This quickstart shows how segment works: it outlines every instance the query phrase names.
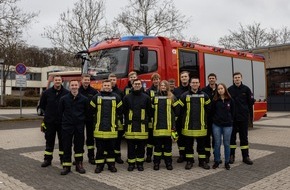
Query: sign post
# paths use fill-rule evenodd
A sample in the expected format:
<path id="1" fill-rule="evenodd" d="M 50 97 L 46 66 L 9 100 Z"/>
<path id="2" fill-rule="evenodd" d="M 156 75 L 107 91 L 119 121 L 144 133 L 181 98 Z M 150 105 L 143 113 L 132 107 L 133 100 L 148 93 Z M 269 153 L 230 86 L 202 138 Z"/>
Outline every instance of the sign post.
<path id="1" fill-rule="evenodd" d="M 16 87 L 20 87 L 20 118 L 22 118 L 22 87 L 26 87 L 27 86 L 26 75 L 25 75 L 27 70 L 26 66 L 24 64 L 20 63 L 16 65 L 15 70 L 17 74 L 16 77 Z"/>

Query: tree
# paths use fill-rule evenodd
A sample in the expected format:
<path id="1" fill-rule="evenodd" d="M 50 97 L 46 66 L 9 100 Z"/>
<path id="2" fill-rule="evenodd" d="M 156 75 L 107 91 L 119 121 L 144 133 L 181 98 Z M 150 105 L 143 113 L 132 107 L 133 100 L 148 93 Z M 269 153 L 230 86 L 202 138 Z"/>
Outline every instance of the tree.
<path id="1" fill-rule="evenodd" d="M 181 14 L 176 8 L 172 0 L 163 0 L 162 2 L 157 0 L 130 0 L 129 5 L 127 5 L 115 20 L 115 23 L 120 23 L 121 25 L 125 30 L 127 34 L 136 35 L 136 34 L 151 35 L 155 36 L 160 35 L 164 35 L 169 37 L 180 38 L 184 38 L 180 31 L 186 28 L 189 22 L 189 20 L 186 16 Z"/>
<path id="2" fill-rule="evenodd" d="M 240 24 L 240 28 L 236 31 L 228 30 L 230 31 L 230 35 L 224 35 L 226 36 L 220 38 L 219 41 L 219 45 L 221 45 L 225 47 L 225 48 L 234 49 L 250 49 L 265 46 L 281 44 L 286 43 L 290 41 L 290 31 L 286 28 L 288 27 L 284 27 L 280 30 L 276 30 L 272 28 L 271 27 L 270 31 L 265 28 L 262 28 L 260 23 L 255 23 L 251 25 L 242 26 L 244 25 Z"/>
<path id="3" fill-rule="evenodd" d="M 37 13 L 27 13 L 23 12 L 20 8 L 18 8 L 16 4 L 18 0 L 0 0 L 0 58 L 4 58 L 4 76 L 2 76 L 2 83 L 3 89 L 2 94 L 5 95 L 6 80 L 8 75 L 10 72 L 10 65 L 14 65 L 20 61 L 18 55 L 19 52 L 17 50 L 22 47 L 25 46 L 25 42 L 22 40 L 22 36 L 23 32 L 29 25 L 37 15 Z"/>
<path id="4" fill-rule="evenodd" d="M 95 41 L 98 41 L 104 38 L 108 32 L 108 26 L 104 18 L 105 18 L 104 14 L 105 8 L 103 0 L 80 0 L 74 4 L 74 8 L 71 10 L 68 9 L 66 12 L 61 13 L 60 18 L 58 22 L 54 27 L 50 26 L 46 27 L 43 36 L 51 40 L 52 44 L 57 47 L 66 52 L 72 53 L 74 54 L 85 49 L 88 49 L 91 44 Z"/>

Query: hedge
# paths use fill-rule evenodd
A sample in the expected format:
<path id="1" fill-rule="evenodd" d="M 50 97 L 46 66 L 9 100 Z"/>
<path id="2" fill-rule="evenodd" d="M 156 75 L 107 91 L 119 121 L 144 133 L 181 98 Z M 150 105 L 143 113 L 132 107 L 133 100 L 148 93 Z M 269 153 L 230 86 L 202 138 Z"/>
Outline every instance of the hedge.
<path id="1" fill-rule="evenodd" d="M 39 97 L 22 97 L 22 107 L 36 107 L 39 100 Z M 7 108 L 8 107 L 20 107 L 20 97 L 18 96 L 6 96 L 5 98 Z"/>

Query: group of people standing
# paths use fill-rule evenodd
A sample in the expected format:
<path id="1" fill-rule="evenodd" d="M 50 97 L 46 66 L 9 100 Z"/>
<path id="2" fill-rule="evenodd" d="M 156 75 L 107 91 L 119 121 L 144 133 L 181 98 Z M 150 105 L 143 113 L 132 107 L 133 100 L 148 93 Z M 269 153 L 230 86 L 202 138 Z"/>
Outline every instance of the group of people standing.
<path id="1" fill-rule="evenodd" d="M 230 170 L 230 164 L 235 162 L 236 135 L 239 131 L 241 148 L 244 163 L 251 165 L 253 161 L 249 158 L 248 133 L 248 123 L 252 113 L 254 100 L 250 89 L 242 83 L 242 73 L 234 73 L 233 78 L 234 83 L 229 89 L 222 83 L 216 84 L 217 77 L 213 72 L 208 76 L 209 84 L 204 89 L 200 89 L 200 83 L 199 78 L 189 78 L 189 72 L 185 71 L 180 73 L 180 86 L 176 88 L 174 79 L 161 81 L 160 74 L 154 73 L 151 77 L 152 85 L 147 91 L 143 88 L 141 79 L 137 78 L 137 73 L 133 71 L 128 74 L 129 83 L 123 91 L 116 86 L 117 78 L 116 74 L 110 74 L 108 78 L 102 81 L 102 86 L 100 93 L 90 86 L 90 75 L 82 74 L 81 87 L 76 79 L 69 82 L 69 91 L 62 86 L 62 76 L 54 76 L 52 87 L 43 92 L 40 102 L 40 108 L 44 110 L 45 115 L 41 128 L 45 134 L 46 146 L 42 168 L 51 165 L 56 134 L 58 136 L 60 161 L 63 167 L 60 175 L 66 175 L 71 171 L 72 161 L 72 144 L 74 148 L 74 162 L 77 172 L 82 173 L 86 172 L 83 166 L 83 159 L 85 136 L 89 163 L 96 165 L 95 173 L 101 173 L 106 163 L 110 172 L 118 172 L 114 162 L 121 164 L 125 163 L 121 157 L 121 142 L 123 135 L 127 141 L 127 155 L 128 171 L 133 171 L 136 167 L 139 172 L 144 170 L 143 163 L 152 161 L 153 156 L 153 170 L 159 170 L 161 161 L 163 158 L 167 170 L 172 170 L 172 134 L 178 134 L 177 142 L 179 150 L 178 164 L 186 161 L 185 169 L 192 169 L 194 161 L 194 143 L 196 139 L 199 165 L 205 169 L 210 169 L 209 163 L 212 144 L 214 148 L 214 170 L 221 162 L 220 149 L 222 136 L 225 149 L 225 169 Z"/>

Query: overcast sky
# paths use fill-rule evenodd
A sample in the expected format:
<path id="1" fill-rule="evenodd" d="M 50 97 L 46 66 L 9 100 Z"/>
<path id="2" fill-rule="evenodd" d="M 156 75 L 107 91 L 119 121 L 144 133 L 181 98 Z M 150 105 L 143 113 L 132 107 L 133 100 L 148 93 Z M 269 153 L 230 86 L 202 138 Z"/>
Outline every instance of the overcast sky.
<path id="1" fill-rule="evenodd" d="M 206 0 L 173 0 L 178 10 L 190 18 L 191 22 L 184 34 L 188 36 L 194 35 L 200 39 L 199 43 L 218 46 L 218 42 L 219 38 L 229 34 L 229 30 L 238 30 L 240 22 L 243 26 L 255 23 L 261 23 L 262 28 L 271 28 L 280 29 L 284 26 L 286 26 L 290 29 L 290 0 Z M 40 36 L 46 26 L 54 26 L 59 19 L 61 13 L 66 11 L 68 8 L 72 10 L 74 3 L 78 0 L 21 0 L 19 4 L 20 8 L 27 12 L 32 11 L 36 12 L 39 11 L 39 15 L 36 19 L 36 23 L 33 23 L 25 35 L 25 39 L 29 45 L 35 45 L 41 47 L 51 47 L 50 41 Z M 106 19 L 110 22 L 117 16 L 128 2 L 128 0 L 105 0 L 106 6 Z"/>

